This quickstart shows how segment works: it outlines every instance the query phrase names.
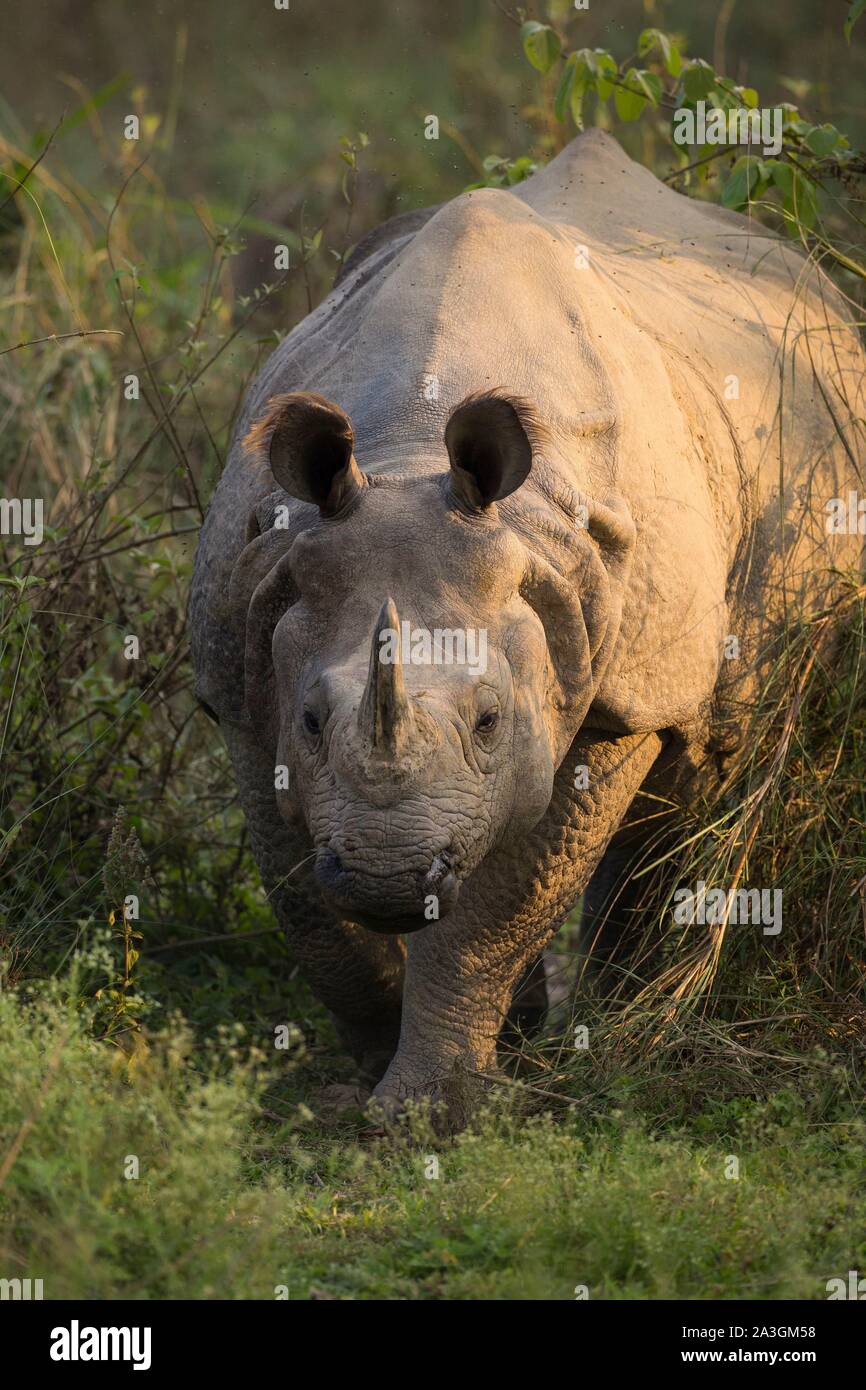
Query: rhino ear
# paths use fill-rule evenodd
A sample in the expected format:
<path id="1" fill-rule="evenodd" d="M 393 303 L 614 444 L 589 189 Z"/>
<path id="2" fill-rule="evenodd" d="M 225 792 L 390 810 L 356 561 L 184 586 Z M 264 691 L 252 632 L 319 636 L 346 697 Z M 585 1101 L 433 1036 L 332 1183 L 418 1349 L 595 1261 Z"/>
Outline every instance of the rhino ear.
<path id="1" fill-rule="evenodd" d="M 271 470 L 277 483 L 291 496 L 318 505 L 323 515 L 330 516 L 341 510 L 367 483 L 353 455 L 354 433 L 348 416 L 338 407 L 320 395 L 305 392 L 274 396 L 268 403 L 267 414 L 252 427 L 245 439 L 245 448 L 252 453 L 266 449 Z"/>
<path id="2" fill-rule="evenodd" d="M 450 459 L 452 493 L 460 504 L 473 510 L 483 509 L 514 492 L 527 478 L 531 470 L 533 453 L 532 436 L 541 432 L 532 407 L 526 402 L 497 391 L 472 394 L 454 409 L 445 428 L 444 440 Z"/>

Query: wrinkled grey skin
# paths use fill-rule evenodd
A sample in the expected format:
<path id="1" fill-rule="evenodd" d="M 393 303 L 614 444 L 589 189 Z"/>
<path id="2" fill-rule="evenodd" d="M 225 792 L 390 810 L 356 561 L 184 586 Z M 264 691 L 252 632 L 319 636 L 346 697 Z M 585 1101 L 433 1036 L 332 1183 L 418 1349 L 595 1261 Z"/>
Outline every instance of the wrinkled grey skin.
<path id="1" fill-rule="evenodd" d="M 445 1097 L 458 1124 L 465 1077 L 493 1069 L 497 1036 L 518 983 L 588 885 L 643 787 L 685 800 L 703 791 L 769 663 L 779 621 L 828 600 L 834 590 L 830 567 L 857 567 L 859 539 L 827 534 L 824 503 L 855 485 L 864 360 L 835 291 L 793 251 L 738 217 L 680 197 L 628 160 L 611 138 L 595 131 L 574 141 L 545 171 L 511 191 L 481 190 L 378 230 L 356 250 L 331 294 L 278 348 L 251 392 L 200 540 L 189 614 L 199 696 L 218 719 L 233 761 L 257 859 L 275 911 L 314 990 L 331 1010 L 386 1109 L 418 1096 Z M 379 633 L 405 619 L 414 627 L 486 630 L 487 668 L 380 663 Z M 740 641 L 739 660 L 722 658 L 730 633 Z M 275 789 L 275 766 L 288 769 L 288 786 Z"/>

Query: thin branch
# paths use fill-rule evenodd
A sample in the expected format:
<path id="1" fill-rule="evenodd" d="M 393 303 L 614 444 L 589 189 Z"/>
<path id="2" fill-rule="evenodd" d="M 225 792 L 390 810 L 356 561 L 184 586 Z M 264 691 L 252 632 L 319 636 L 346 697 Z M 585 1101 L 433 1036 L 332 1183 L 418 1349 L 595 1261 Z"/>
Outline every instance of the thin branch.
<path id="1" fill-rule="evenodd" d="M 80 330 L 58 334 L 52 334 L 33 340 L 24 341 L 12 347 L 0 350 L 0 356 L 22 349 L 50 342 L 57 342 L 62 340 L 95 336 L 124 336 L 123 330 Z"/>

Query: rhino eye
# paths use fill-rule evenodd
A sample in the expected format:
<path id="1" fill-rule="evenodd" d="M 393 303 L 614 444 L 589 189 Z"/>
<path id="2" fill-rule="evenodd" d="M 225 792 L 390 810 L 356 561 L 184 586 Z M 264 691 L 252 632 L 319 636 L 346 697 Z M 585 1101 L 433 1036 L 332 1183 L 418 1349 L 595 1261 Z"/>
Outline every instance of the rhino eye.
<path id="1" fill-rule="evenodd" d="M 495 710 L 490 710 L 479 717 L 476 723 L 475 729 L 477 733 L 487 734 L 491 732 L 497 727 L 499 720 L 499 713 Z"/>
<path id="2" fill-rule="evenodd" d="M 303 716 L 303 724 L 308 733 L 314 736 L 320 732 L 320 726 L 318 718 L 313 711 L 305 708 Z"/>

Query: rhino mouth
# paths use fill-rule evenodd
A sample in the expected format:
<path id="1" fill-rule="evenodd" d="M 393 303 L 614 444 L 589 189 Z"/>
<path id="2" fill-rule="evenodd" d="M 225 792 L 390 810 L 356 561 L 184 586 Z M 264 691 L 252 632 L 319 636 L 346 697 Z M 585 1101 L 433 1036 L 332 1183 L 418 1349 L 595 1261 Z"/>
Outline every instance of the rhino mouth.
<path id="1" fill-rule="evenodd" d="M 448 850 L 441 850 L 433 857 L 426 872 L 410 876 L 399 874 L 392 879 L 377 877 L 346 865 L 335 850 L 328 848 L 319 851 L 314 868 L 315 877 L 326 899 L 335 910 L 367 929 L 388 934 L 412 933 L 434 924 L 453 910 L 459 895 L 459 882 Z"/>

